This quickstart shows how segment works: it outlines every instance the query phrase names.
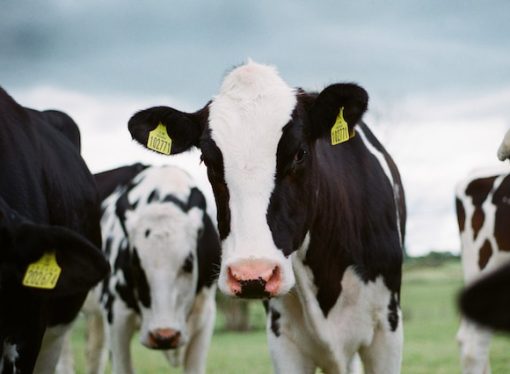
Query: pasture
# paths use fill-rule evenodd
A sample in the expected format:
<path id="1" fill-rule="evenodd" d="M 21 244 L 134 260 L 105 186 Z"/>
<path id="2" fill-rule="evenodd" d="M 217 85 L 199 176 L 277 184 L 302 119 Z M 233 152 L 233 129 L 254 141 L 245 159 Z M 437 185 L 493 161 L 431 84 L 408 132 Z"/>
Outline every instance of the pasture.
<path id="1" fill-rule="evenodd" d="M 402 373 L 407 374 L 460 373 L 458 350 L 455 337 L 459 321 L 455 300 L 457 293 L 462 286 L 461 266 L 459 260 L 454 259 L 441 263 L 425 263 L 413 261 L 405 265 L 402 294 L 402 303 L 405 321 L 405 340 Z M 209 354 L 207 372 L 224 374 L 233 373 L 272 373 L 264 328 L 264 312 L 261 304 L 253 302 L 251 306 L 251 315 L 254 331 L 247 333 L 234 333 L 222 331 L 222 315 L 218 312 L 217 325 Z M 161 353 L 143 348 L 135 338 L 132 343 L 135 367 L 140 374 L 165 372 L 178 373 L 177 369 L 170 369 Z M 491 351 L 491 361 L 494 374 L 507 373 L 510 367 L 510 337 L 500 335 L 494 339 Z M 73 335 L 73 347 L 75 354 L 77 373 L 85 373 L 84 342 L 84 322 L 79 319 Z"/>

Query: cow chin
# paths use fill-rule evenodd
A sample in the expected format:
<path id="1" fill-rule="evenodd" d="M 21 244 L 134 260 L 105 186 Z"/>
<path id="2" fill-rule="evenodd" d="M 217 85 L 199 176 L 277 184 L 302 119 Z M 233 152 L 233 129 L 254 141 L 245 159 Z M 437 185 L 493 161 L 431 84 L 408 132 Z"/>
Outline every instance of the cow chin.
<path id="1" fill-rule="evenodd" d="M 291 261 L 281 256 L 277 259 L 266 257 L 256 257 L 252 256 L 244 257 L 237 257 L 223 261 L 218 282 L 219 289 L 226 295 L 250 299 L 265 299 L 280 296 L 286 294 L 295 285 L 295 280 L 291 265 Z"/>

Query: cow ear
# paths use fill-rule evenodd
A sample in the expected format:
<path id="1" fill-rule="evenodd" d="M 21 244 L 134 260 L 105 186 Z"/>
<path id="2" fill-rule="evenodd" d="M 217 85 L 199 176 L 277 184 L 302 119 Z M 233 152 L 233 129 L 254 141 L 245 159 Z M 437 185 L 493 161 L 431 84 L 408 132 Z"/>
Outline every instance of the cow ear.
<path id="1" fill-rule="evenodd" d="M 510 294 L 508 290 L 510 286 L 510 263 L 501 268 L 481 278 L 465 289 L 461 294 L 459 302 L 462 312 L 469 318 L 484 326 L 509 332 L 510 328 Z"/>
<path id="2" fill-rule="evenodd" d="M 132 138 L 145 147 L 154 151 L 168 155 L 173 154 L 177 154 L 188 150 L 193 146 L 198 147 L 201 134 L 207 125 L 208 117 L 208 105 L 196 113 L 185 113 L 169 107 L 161 106 L 143 110 L 138 112 L 131 117 L 128 123 L 128 128 L 131 134 Z"/>
<path id="3" fill-rule="evenodd" d="M 29 224 L 21 224 L 17 231 L 13 247 L 18 264 L 25 266 L 38 261 L 44 253 L 54 252 L 57 263 L 61 270 L 58 280 L 54 288 L 43 292 L 49 292 L 53 295 L 63 296 L 87 292 L 108 274 L 110 267 L 101 250 L 94 245 L 84 237 L 64 227 Z"/>
<path id="4" fill-rule="evenodd" d="M 338 83 L 326 87 L 308 106 L 311 124 L 308 133 L 312 140 L 325 136 L 334 136 L 332 130 L 334 126 L 338 128 L 342 126 L 346 126 L 346 128 L 342 128 L 340 133 L 339 142 L 343 142 L 353 136 L 354 127 L 360 120 L 367 109 L 368 103 L 368 93 L 361 87 L 355 84 L 345 83 Z M 331 143 L 336 144 L 333 138 Z"/>

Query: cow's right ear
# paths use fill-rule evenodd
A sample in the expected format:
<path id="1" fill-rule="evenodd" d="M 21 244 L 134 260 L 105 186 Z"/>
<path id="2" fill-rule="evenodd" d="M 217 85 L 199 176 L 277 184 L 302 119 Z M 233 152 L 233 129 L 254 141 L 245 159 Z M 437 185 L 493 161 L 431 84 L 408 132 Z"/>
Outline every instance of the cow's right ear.
<path id="1" fill-rule="evenodd" d="M 145 147 L 154 151 L 168 155 L 173 154 L 177 154 L 188 150 L 194 146 L 198 147 L 199 143 L 200 137 L 207 125 L 208 117 L 208 105 L 196 113 L 185 113 L 169 107 L 160 106 L 143 110 L 138 112 L 132 116 L 128 123 L 128 128 L 131 134 L 132 138 Z M 171 139 L 167 148 L 165 138 L 167 136 Z M 155 141 L 151 133 L 157 136 Z M 163 147 L 159 148 L 162 143 Z M 162 142 L 158 141 L 158 137 Z"/>

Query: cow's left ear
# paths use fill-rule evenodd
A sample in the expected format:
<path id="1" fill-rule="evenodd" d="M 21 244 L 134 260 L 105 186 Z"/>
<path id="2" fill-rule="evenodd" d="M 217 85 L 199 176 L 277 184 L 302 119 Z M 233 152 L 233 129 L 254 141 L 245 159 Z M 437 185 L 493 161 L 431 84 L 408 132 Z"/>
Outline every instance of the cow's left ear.
<path id="1" fill-rule="evenodd" d="M 311 125 L 307 132 L 312 141 L 324 136 L 331 137 L 332 144 L 337 144 L 348 140 L 353 134 L 354 127 L 360 120 L 367 109 L 368 103 L 368 93 L 361 87 L 355 84 L 345 83 L 338 83 L 327 87 L 308 105 L 308 109 Z"/>
<path id="2" fill-rule="evenodd" d="M 195 145 L 198 148 L 200 137 L 208 123 L 208 107 L 207 104 L 204 108 L 194 113 L 185 113 L 170 107 L 162 106 L 149 108 L 138 112 L 131 117 L 128 123 L 128 128 L 131 134 L 132 138 L 145 147 L 159 153 L 168 155 L 181 153 L 188 150 Z"/>
<path id="3" fill-rule="evenodd" d="M 42 292 L 49 292 L 53 295 L 61 296 L 87 292 L 108 274 L 110 267 L 101 250 L 94 245 L 84 237 L 75 232 L 60 226 L 52 226 L 23 223 L 16 230 L 16 236 L 12 243 L 14 249 L 11 254 L 11 261 L 15 261 L 22 268 L 27 269 L 23 277 L 27 277 L 26 273 L 30 264 L 37 264 L 44 253 L 54 253 L 56 261 L 61 270 L 56 285 Z M 23 284 L 27 287 L 37 290 L 30 283 L 26 284 L 24 279 Z"/>

